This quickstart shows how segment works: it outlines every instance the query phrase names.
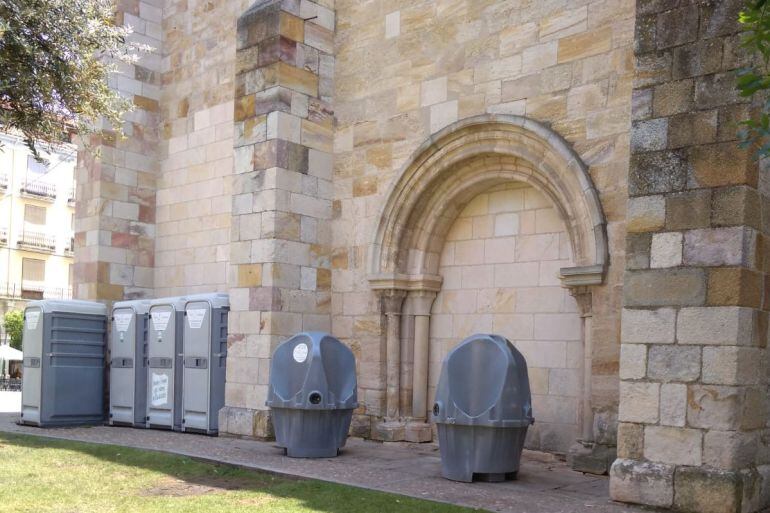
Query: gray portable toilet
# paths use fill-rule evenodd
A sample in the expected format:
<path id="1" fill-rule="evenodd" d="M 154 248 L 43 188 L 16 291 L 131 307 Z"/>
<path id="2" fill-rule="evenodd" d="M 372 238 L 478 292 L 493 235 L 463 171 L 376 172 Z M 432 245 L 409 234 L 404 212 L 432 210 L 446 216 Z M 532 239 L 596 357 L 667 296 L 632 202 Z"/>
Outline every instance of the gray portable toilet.
<path id="1" fill-rule="evenodd" d="M 146 422 L 147 388 L 147 352 L 150 300 L 135 300 L 117 302 L 113 305 L 110 344 L 110 354 L 109 383 L 110 391 L 109 424 L 139 427 L 144 427 Z"/>
<path id="2" fill-rule="evenodd" d="M 354 409 L 358 406 L 355 358 L 351 350 L 341 342 L 329 334 L 317 332 L 306 332 L 295 335 L 277 347 L 272 358 L 267 403 L 271 409 L 277 443 L 289 457 L 334 457 L 345 444 Z"/>
<path id="3" fill-rule="evenodd" d="M 518 471 L 527 429 L 534 422 L 526 361 L 519 351 L 506 339 L 498 335 L 476 334 L 467 338 L 448 354 L 443 363 L 433 410 L 433 418 L 437 424 L 443 476 L 450 480 L 471 482 L 475 476 L 481 480 L 498 481 L 515 478 Z"/>
<path id="4" fill-rule="evenodd" d="M 107 308 L 102 304 L 88 301 L 70 300 L 43 300 L 30 302 L 25 309 L 23 339 L 23 378 L 21 423 L 40 426 L 59 426 L 103 423 L 104 419 L 104 376 L 107 318 Z"/>
<path id="5" fill-rule="evenodd" d="M 224 406 L 225 388 L 225 367 L 227 352 L 227 329 L 229 302 L 227 294 L 213 294 L 188 295 L 185 307 L 185 320 L 183 334 L 183 348 L 182 405 L 182 431 L 189 431 L 214 435 L 218 433 L 218 412 Z"/>
<path id="6" fill-rule="evenodd" d="M 149 308 L 148 361 L 147 380 L 146 427 L 164 429 L 181 430 L 181 398 L 182 388 L 181 384 L 182 374 L 180 367 L 182 348 L 182 339 L 184 327 L 184 313 L 186 297 L 172 297 L 153 300 Z"/>

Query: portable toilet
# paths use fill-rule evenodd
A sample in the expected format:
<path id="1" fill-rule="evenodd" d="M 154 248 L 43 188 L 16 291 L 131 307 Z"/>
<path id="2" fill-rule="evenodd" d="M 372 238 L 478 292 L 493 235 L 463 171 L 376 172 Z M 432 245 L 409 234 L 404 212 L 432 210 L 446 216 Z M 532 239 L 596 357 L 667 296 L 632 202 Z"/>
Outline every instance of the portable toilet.
<path id="1" fill-rule="evenodd" d="M 218 431 L 218 412 L 224 406 L 225 392 L 225 367 L 227 351 L 227 328 L 229 305 L 228 295 L 213 293 L 187 296 L 183 334 L 182 419 L 181 430 L 186 431 L 216 435 Z"/>
<path id="2" fill-rule="evenodd" d="M 307 332 L 297 334 L 277 347 L 272 358 L 266 405 L 271 408 L 277 445 L 283 448 L 288 457 L 307 458 L 337 457 L 340 449 L 345 445 L 354 409 L 358 406 L 355 357 L 351 350 L 339 340 L 329 334 L 318 332 Z"/>
<path id="3" fill-rule="evenodd" d="M 185 301 L 184 296 L 152 300 L 149 309 L 148 357 L 146 415 L 146 427 L 164 429 L 181 430 L 181 416 L 182 373 L 179 368 L 181 359 Z"/>
<path id="4" fill-rule="evenodd" d="M 490 334 L 476 334 L 467 338 L 451 351 L 444 360 L 436 393 L 436 401 L 433 408 L 433 417 L 437 425 L 443 477 L 451 480 L 470 482 L 475 478 L 488 481 L 500 481 L 516 478 L 528 427 L 534 422 L 526 361 L 519 351 L 504 337 Z"/>
<path id="5" fill-rule="evenodd" d="M 110 345 L 109 387 L 110 391 L 109 424 L 139 427 L 145 427 L 147 411 L 147 352 L 150 300 L 135 300 L 118 302 L 113 305 Z"/>
<path id="6" fill-rule="evenodd" d="M 107 308 L 102 304 L 88 301 L 70 300 L 41 300 L 29 302 L 24 312 L 23 349 L 24 350 L 21 423 L 44 427 L 103 423 L 104 419 L 104 375 L 107 320 Z"/>

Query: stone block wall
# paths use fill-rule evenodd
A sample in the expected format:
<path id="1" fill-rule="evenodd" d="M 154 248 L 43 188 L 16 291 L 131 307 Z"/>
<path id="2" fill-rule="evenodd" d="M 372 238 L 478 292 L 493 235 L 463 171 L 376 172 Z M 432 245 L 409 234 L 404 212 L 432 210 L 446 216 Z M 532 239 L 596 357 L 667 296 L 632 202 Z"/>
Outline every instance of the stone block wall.
<path id="1" fill-rule="evenodd" d="M 335 17 L 332 4 L 307 1 L 276 0 L 256 3 L 238 19 L 234 111 L 234 172 L 232 190 L 232 213 L 228 281 L 231 301 L 226 397 L 226 406 L 220 414 L 221 424 L 228 433 L 255 436 L 270 435 L 265 404 L 271 355 L 278 343 L 303 330 L 330 331 L 331 278 L 330 249 L 333 188 L 332 184 L 334 36 Z"/>
<path id="2" fill-rule="evenodd" d="M 617 404 L 621 289 L 625 243 L 625 215 L 633 61 L 634 0 L 532 2 L 402 0 L 363 2 L 356 0 L 337 0 L 335 95 L 334 194 L 332 229 L 332 331 L 356 349 L 360 367 L 359 396 L 366 414 L 358 418 L 359 434 L 367 433 L 370 418 L 385 414 L 385 318 L 382 305 L 367 279 L 367 254 L 389 188 L 414 151 L 436 131 L 459 120 L 486 113 L 524 115 L 547 125 L 567 140 L 588 166 L 607 220 L 611 259 L 604 286 L 595 288 L 593 300 L 592 404 L 597 413 L 596 432 L 602 443 L 614 444 Z M 401 383 L 410 386 L 410 332 L 403 330 Z M 408 393 L 402 400 L 401 411 L 408 411 Z"/>
<path id="3" fill-rule="evenodd" d="M 528 184 L 514 183 L 497 187 L 472 199 L 448 231 L 438 272 L 443 278 L 442 289 L 435 298 L 430 316 L 431 330 L 428 405 L 432 404 L 443 361 L 449 351 L 465 338 L 476 333 L 497 333 L 509 339 L 526 358 L 536 423 L 528 429 L 526 448 L 566 453 L 579 436 L 582 374 L 581 320 L 575 300 L 559 279 L 559 269 L 573 265 L 569 236 L 559 215 L 547 197 Z"/>
<path id="4" fill-rule="evenodd" d="M 163 17 L 163 54 L 160 140 L 158 157 L 160 168 L 157 184 L 157 225 L 155 283 L 157 296 L 176 295 L 198 292 L 226 291 L 231 222 L 233 150 L 233 105 L 235 76 L 236 18 L 252 3 L 247 0 L 220 2 L 189 2 L 185 0 L 169 0 L 164 2 Z"/>
<path id="5" fill-rule="evenodd" d="M 135 65 L 119 64 L 120 73 L 110 77 L 110 85 L 133 102 L 134 110 L 126 115 L 123 127 L 125 139 L 110 131 L 81 142 L 78 154 L 75 231 L 74 297 L 82 299 L 97 299 L 109 301 L 133 298 L 152 297 L 154 284 L 154 247 L 156 212 L 156 180 L 159 167 L 157 153 L 161 84 L 162 0 L 120 0 L 114 22 L 133 27 L 132 40 L 148 45 L 152 50 L 143 54 Z"/>
<path id="6" fill-rule="evenodd" d="M 743 2 L 731 0 L 719 2 L 638 2 L 635 44 L 636 61 L 631 138 L 626 271 L 622 317 L 618 457 L 611 471 L 611 494 L 614 499 L 695 512 L 755 512 L 768 504 L 770 470 L 767 445 L 768 399 L 767 300 L 766 293 L 768 188 L 751 153 L 738 149 L 736 122 L 749 116 L 750 106 L 735 90 L 736 70 L 747 62 L 739 47 L 737 14 Z"/>

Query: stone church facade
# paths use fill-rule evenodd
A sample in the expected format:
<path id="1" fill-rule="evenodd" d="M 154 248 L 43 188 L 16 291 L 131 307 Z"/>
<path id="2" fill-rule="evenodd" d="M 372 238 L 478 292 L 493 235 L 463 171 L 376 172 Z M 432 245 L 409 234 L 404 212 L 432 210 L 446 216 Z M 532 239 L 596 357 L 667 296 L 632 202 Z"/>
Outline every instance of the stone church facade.
<path id="1" fill-rule="evenodd" d="M 109 301 L 210 291 L 228 291 L 231 303 L 225 408 L 220 413 L 221 430 L 236 436 L 269 437 L 271 425 L 265 403 L 270 355 L 277 344 L 299 330 L 328 330 L 353 348 L 357 358 L 360 407 L 354 418 L 353 434 L 388 441 L 431 441 L 429 413 L 442 357 L 463 338 L 475 332 L 496 332 L 510 339 L 528 359 L 536 420 L 526 443 L 532 449 L 567 454 L 575 469 L 611 473 L 611 495 L 618 500 L 689 511 L 756 511 L 770 503 L 770 456 L 767 399 L 767 238 L 770 189 L 753 156 L 737 147 L 737 123 L 751 114 L 751 105 L 734 90 L 735 71 L 749 62 L 739 48 L 738 0 L 551 0 L 538 2 L 478 0 L 119 0 L 118 21 L 133 26 L 135 38 L 155 48 L 114 78 L 113 86 L 134 101 L 135 109 L 125 117 L 124 137 L 108 133 L 93 138 L 79 155 L 75 263 L 76 297 Z"/>

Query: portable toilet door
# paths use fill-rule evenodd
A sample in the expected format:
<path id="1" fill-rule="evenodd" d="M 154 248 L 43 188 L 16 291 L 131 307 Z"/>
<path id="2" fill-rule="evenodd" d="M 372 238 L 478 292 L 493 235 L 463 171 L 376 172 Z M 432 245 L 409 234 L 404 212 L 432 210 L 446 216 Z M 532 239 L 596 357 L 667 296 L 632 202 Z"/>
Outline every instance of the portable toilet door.
<path id="1" fill-rule="evenodd" d="M 183 342 L 183 355 L 182 430 L 213 435 L 218 434 L 218 412 L 224 405 L 225 367 L 227 344 L 227 325 L 229 302 L 227 294 L 205 294 L 189 296 L 185 307 L 185 318 Z"/>
<path id="2" fill-rule="evenodd" d="M 157 299 L 151 302 L 148 342 L 147 404 L 146 427 L 177 430 L 181 429 L 181 373 L 178 368 L 181 355 L 181 339 L 184 317 L 184 297 Z"/>
<path id="3" fill-rule="evenodd" d="M 104 376 L 107 318 L 107 308 L 102 304 L 88 301 L 68 300 L 43 300 L 30 302 L 25 310 L 23 345 L 25 355 L 22 394 L 21 423 L 42 426 L 64 426 L 102 423 L 104 419 Z"/>
<path id="4" fill-rule="evenodd" d="M 43 337 L 44 327 L 44 315 L 42 305 L 38 302 L 31 302 L 24 311 L 23 346 L 22 405 L 21 419 L 24 424 L 40 425 L 40 420 L 42 374 Z"/>
<path id="5" fill-rule="evenodd" d="M 146 300 L 116 302 L 113 307 L 110 343 L 110 364 L 109 379 L 110 393 L 109 424 L 141 427 L 145 426 L 147 391 L 147 350 L 150 301 Z"/>

